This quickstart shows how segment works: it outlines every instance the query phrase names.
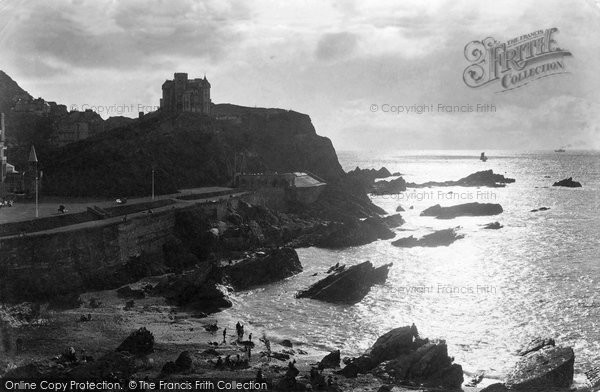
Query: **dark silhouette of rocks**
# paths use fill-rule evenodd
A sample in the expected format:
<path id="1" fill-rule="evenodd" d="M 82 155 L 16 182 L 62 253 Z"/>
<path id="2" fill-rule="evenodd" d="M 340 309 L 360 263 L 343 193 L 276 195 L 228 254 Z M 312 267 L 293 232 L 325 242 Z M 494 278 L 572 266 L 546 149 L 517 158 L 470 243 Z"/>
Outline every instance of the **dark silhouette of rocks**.
<path id="1" fill-rule="evenodd" d="M 575 356 L 572 348 L 555 346 L 555 341 L 551 338 L 536 338 L 519 351 L 518 355 L 522 357 L 508 375 L 505 383 L 496 383 L 485 388 L 481 392 L 538 391 L 567 391 L 573 381 Z"/>
<path id="2" fill-rule="evenodd" d="M 388 169 L 384 167 L 382 167 L 378 170 L 372 168 L 370 169 L 362 169 L 358 166 L 353 170 L 347 172 L 347 175 L 368 178 L 372 180 L 379 178 L 384 178 L 392 176 Z"/>
<path id="3" fill-rule="evenodd" d="M 168 301 L 180 306 L 210 314 L 232 306 L 231 302 L 222 288 L 217 283 L 220 279 L 218 271 L 209 265 L 204 265 L 191 271 L 185 273 L 164 278 L 154 289 L 152 293 L 158 295 L 165 297 Z"/>
<path id="4" fill-rule="evenodd" d="M 400 214 L 392 214 L 394 215 L 389 215 L 382 218 L 383 222 L 390 228 L 395 228 L 400 226 L 404 224 L 406 222 Z"/>
<path id="5" fill-rule="evenodd" d="M 412 236 L 401 238 L 392 242 L 392 245 L 399 247 L 404 247 L 408 248 L 417 247 L 428 247 L 447 246 L 459 239 L 464 238 L 464 235 L 457 233 L 457 228 L 450 228 L 437 231 L 426 235 L 420 238 L 416 238 Z"/>
<path id="6" fill-rule="evenodd" d="M 172 361 L 166 362 L 161 371 L 162 374 L 168 374 L 185 373 L 191 371 L 193 366 L 193 360 L 191 354 L 187 351 L 183 351 L 174 362 Z"/>
<path id="7" fill-rule="evenodd" d="M 403 212 L 406 210 L 400 205 L 396 208 L 396 212 Z"/>
<path id="8" fill-rule="evenodd" d="M 569 177 L 569 178 L 558 181 L 553 184 L 553 186 L 572 187 L 572 188 L 577 187 L 582 187 L 582 184 L 579 182 L 573 180 L 572 177 Z"/>
<path id="9" fill-rule="evenodd" d="M 471 202 L 448 207 L 442 207 L 438 204 L 428 208 L 421 213 L 420 216 L 432 216 L 438 219 L 452 219 L 461 216 L 483 216 L 496 215 L 502 213 L 503 209 L 500 204 Z"/>
<path id="10" fill-rule="evenodd" d="M 412 183 L 408 183 L 405 185 L 409 188 L 443 187 L 455 186 L 468 187 L 503 187 L 509 183 L 514 183 L 516 179 L 508 178 L 500 174 L 493 173 L 493 170 L 486 170 L 477 172 L 456 181 L 450 181 L 438 182 L 432 181 L 420 184 Z"/>
<path id="11" fill-rule="evenodd" d="M 131 333 L 119 346 L 116 350 L 118 352 L 122 351 L 126 351 L 134 355 L 146 355 L 150 354 L 154 352 L 154 337 L 152 333 L 143 327 Z"/>
<path id="12" fill-rule="evenodd" d="M 555 340 L 551 338 L 542 338 L 538 337 L 533 340 L 526 346 L 518 352 L 518 355 L 524 356 L 532 352 L 538 351 L 543 348 L 549 346 L 555 346 Z"/>
<path id="13" fill-rule="evenodd" d="M 368 293 L 373 285 L 378 284 L 382 284 L 386 281 L 391 263 L 375 268 L 370 261 L 367 261 L 347 268 L 339 268 L 329 275 L 310 286 L 309 288 L 296 294 L 296 298 L 310 298 L 333 303 L 338 303 L 353 304 L 361 301 Z"/>
<path id="14" fill-rule="evenodd" d="M 334 350 L 325 356 L 318 364 L 318 370 L 330 368 L 332 369 L 341 367 L 340 366 L 340 360 L 341 362 L 340 354 L 340 350 Z"/>
<path id="15" fill-rule="evenodd" d="M 516 364 L 514 369 L 507 377 L 506 384 L 509 389 L 526 390 L 544 390 L 544 388 L 566 388 L 570 387 L 573 381 L 575 356 L 572 348 L 568 347 L 562 347 L 546 346 L 538 351 L 532 352 L 524 357 Z"/>
<path id="16" fill-rule="evenodd" d="M 550 209 L 549 207 L 541 207 L 537 209 L 533 209 L 529 212 L 537 212 L 546 211 Z"/>
<path id="17" fill-rule="evenodd" d="M 485 225 L 484 226 L 483 228 L 486 229 L 496 230 L 500 229 L 504 227 L 503 225 L 496 221 L 497 222 L 492 222 Z"/>
<path id="18" fill-rule="evenodd" d="M 374 345 L 364 354 L 358 357 L 346 360 L 346 367 L 338 373 L 351 377 L 361 373 L 370 373 L 381 379 L 385 383 L 398 385 L 407 384 L 413 385 L 418 384 L 426 387 L 450 389 L 459 389 L 464 380 L 461 366 L 453 363 L 453 359 L 448 356 L 446 343 L 442 341 L 435 343 L 419 338 L 417 327 L 413 325 L 394 329 L 378 338 Z"/>
<path id="19" fill-rule="evenodd" d="M 264 251 L 262 255 L 255 253 L 252 257 L 223 268 L 222 273 L 227 281 L 234 289 L 239 290 L 247 289 L 251 287 L 275 282 L 287 278 L 296 274 L 302 272 L 302 266 L 296 252 L 293 248 L 285 247 L 271 249 Z"/>
<path id="20" fill-rule="evenodd" d="M 407 187 L 406 181 L 401 177 L 394 179 L 389 181 L 383 180 L 375 182 L 372 187 L 371 193 L 375 195 L 382 195 L 397 194 L 401 192 L 406 191 Z"/>
<path id="21" fill-rule="evenodd" d="M 332 223 L 323 229 L 321 234 L 316 235 L 315 246 L 326 248 L 340 248 L 354 246 L 364 245 L 380 239 L 390 239 L 395 237 L 395 233 L 389 229 L 390 218 L 387 222 L 383 219 L 378 217 L 371 217 L 364 220 L 351 219 L 344 222 L 338 222 Z"/>

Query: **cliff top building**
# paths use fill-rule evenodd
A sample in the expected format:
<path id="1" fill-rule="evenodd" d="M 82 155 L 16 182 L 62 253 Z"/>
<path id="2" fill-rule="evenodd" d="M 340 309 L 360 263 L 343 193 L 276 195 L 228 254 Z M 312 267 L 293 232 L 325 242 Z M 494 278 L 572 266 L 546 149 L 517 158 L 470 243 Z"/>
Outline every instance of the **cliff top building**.
<path id="1" fill-rule="evenodd" d="M 211 111 L 210 84 L 204 75 L 203 79 L 198 78 L 194 79 L 188 79 L 188 73 L 174 73 L 174 79 L 165 81 L 162 86 L 162 91 L 163 95 L 160 101 L 160 108 L 165 111 L 170 112 L 195 112 L 210 115 Z"/>

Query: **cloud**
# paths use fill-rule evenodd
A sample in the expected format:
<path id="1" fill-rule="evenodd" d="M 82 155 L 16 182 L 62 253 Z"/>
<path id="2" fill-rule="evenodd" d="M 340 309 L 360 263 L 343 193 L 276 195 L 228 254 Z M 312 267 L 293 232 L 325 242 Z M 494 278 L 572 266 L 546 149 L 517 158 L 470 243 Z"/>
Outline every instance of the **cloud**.
<path id="1" fill-rule="evenodd" d="M 322 60 L 333 60 L 347 57 L 353 53 L 357 46 L 357 37 L 353 34 L 345 32 L 339 33 L 330 33 L 324 34 L 317 44 L 316 55 L 317 59 Z"/>
<path id="2" fill-rule="evenodd" d="M 240 0 L 155 0 L 149 3 L 141 0 L 84 2 L 64 0 L 51 1 L 15 1 L 0 3 L 0 34 L 5 71 L 34 95 L 66 103 L 112 104 L 157 104 L 162 82 L 174 72 L 188 72 L 192 78 L 206 73 L 212 84 L 213 101 L 249 105 L 290 108 L 310 114 L 319 133 L 332 137 L 336 146 L 346 148 L 428 148 L 476 148 L 486 144 L 491 148 L 536 148 L 561 145 L 566 136 L 583 144 L 592 145 L 600 118 L 599 40 L 594 39 L 600 32 L 600 10 L 595 0 L 582 2 L 549 0 L 542 7 L 534 0 L 510 0 L 485 4 L 468 0 L 412 1 L 377 0 L 280 2 L 273 0 L 254 0 L 251 6 Z M 565 61 L 570 73 L 534 82 L 517 90 L 499 94 L 495 85 L 472 90 L 463 83 L 462 72 L 468 64 L 463 55 L 465 43 L 491 36 L 502 41 L 528 32 L 558 26 L 557 42 L 574 54 Z M 369 112 L 370 104 L 399 105 L 430 104 L 495 104 L 499 111 L 495 114 L 443 114 L 396 117 Z"/>

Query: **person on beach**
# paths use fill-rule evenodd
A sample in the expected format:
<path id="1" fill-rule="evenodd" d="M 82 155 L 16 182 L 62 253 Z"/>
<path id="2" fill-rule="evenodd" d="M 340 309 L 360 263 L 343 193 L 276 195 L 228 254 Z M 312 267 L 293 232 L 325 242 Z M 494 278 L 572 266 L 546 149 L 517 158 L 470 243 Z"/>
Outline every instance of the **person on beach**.
<path id="1" fill-rule="evenodd" d="M 249 340 L 251 343 L 252 339 L 252 333 L 250 333 L 249 336 Z"/>
<path id="2" fill-rule="evenodd" d="M 225 327 L 223 330 L 223 339 L 222 343 L 225 344 L 226 342 L 226 338 L 227 330 Z"/>

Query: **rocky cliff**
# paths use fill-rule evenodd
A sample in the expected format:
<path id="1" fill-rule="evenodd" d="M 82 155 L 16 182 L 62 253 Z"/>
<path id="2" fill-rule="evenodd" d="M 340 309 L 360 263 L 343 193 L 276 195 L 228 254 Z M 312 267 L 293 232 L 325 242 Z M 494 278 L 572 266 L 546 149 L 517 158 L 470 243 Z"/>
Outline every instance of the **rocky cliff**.
<path id="1" fill-rule="evenodd" d="M 57 152 L 39 153 L 44 164 L 44 188 L 46 192 L 57 195 L 84 196 L 97 196 L 142 195 L 150 193 L 152 168 L 155 168 L 156 192 L 167 193 L 187 187 L 229 184 L 237 171 L 257 172 L 270 171 L 310 171 L 330 182 L 338 180 L 343 174 L 331 141 L 324 137 L 317 135 L 309 116 L 296 112 L 273 109 L 269 110 L 235 107 L 234 120 L 214 118 L 194 113 L 183 113 L 176 115 L 168 115 L 158 112 L 150 114 L 130 124 L 66 146 Z"/>

